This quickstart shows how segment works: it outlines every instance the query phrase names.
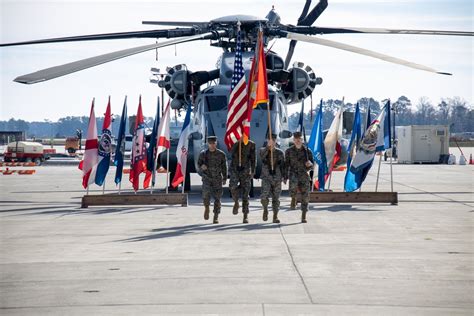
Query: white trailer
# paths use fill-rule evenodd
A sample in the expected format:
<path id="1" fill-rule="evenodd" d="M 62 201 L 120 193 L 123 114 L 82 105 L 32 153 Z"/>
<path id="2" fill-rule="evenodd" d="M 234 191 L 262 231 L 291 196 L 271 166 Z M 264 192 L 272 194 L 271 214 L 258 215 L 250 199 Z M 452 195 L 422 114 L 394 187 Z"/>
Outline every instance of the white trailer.
<path id="1" fill-rule="evenodd" d="M 445 155 L 449 155 L 449 127 L 446 125 L 413 125 L 409 126 L 396 126 L 396 136 L 398 140 L 397 148 L 398 156 L 398 163 L 412 164 L 413 163 L 439 163 L 441 157 L 448 157 Z"/>

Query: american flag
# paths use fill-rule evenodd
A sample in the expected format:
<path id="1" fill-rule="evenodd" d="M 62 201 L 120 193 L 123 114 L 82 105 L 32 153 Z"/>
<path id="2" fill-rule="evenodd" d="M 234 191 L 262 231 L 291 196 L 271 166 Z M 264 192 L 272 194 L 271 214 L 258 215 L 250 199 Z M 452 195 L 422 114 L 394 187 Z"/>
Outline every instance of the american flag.
<path id="1" fill-rule="evenodd" d="M 231 93 L 229 99 L 228 111 L 226 127 L 225 142 L 229 151 L 235 143 L 242 137 L 243 129 L 243 123 L 246 118 L 247 112 L 247 104 L 248 100 L 247 91 L 247 87 L 245 79 L 245 73 L 243 68 L 242 59 L 241 34 L 240 27 L 238 30 L 236 45 L 234 68 L 231 85 Z"/>

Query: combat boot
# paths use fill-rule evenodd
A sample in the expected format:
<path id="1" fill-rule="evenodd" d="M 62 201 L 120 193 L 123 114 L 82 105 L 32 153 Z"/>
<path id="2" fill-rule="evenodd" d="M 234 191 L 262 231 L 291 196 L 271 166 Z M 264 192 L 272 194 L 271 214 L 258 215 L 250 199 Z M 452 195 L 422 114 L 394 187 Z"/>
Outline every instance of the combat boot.
<path id="1" fill-rule="evenodd" d="M 214 213 L 213 224 L 218 224 L 219 223 L 218 218 L 218 213 Z"/>
<path id="2" fill-rule="evenodd" d="M 244 215 L 243 218 L 243 223 L 246 224 L 248 223 L 248 213 L 247 212 L 242 215 Z"/>
<path id="3" fill-rule="evenodd" d="M 209 218 L 210 209 L 209 205 L 205 205 L 204 218 L 206 220 L 210 219 Z"/>
<path id="4" fill-rule="evenodd" d="M 234 200 L 233 213 L 233 215 L 237 215 L 238 214 L 239 204 L 238 200 Z"/>
<path id="5" fill-rule="evenodd" d="M 291 197 L 291 203 L 290 208 L 291 210 L 295 210 L 296 208 L 296 197 Z"/>
<path id="6" fill-rule="evenodd" d="M 268 219 L 268 205 L 263 205 L 263 221 L 267 221 Z"/>
<path id="7" fill-rule="evenodd" d="M 278 211 L 273 211 L 273 223 L 280 223 L 280 220 L 278 218 Z"/>
<path id="8" fill-rule="evenodd" d="M 303 210 L 305 211 L 302 211 L 302 215 L 301 220 L 302 223 L 307 223 L 306 216 L 307 210 Z"/>

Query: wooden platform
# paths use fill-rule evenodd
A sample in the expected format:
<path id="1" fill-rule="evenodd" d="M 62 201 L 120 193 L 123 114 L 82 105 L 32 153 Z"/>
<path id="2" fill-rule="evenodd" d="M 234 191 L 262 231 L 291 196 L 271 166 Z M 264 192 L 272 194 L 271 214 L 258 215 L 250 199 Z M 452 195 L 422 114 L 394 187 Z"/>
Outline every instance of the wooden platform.
<path id="1" fill-rule="evenodd" d="M 152 205 L 180 205 L 184 207 L 188 205 L 188 195 L 185 193 L 155 193 L 151 194 L 148 192 L 141 192 L 136 194 L 130 193 L 124 193 L 120 194 L 116 193 L 111 194 L 83 195 L 81 207 L 86 208 L 90 206 L 107 206 L 111 205 L 118 206 L 141 205 L 151 206 Z"/>
<path id="2" fill-rule="evenodd" d="M 398 205 L 398 192 L 310 192 L 310 202 L 313 203 L 389 203 L 392 205 Z"/>

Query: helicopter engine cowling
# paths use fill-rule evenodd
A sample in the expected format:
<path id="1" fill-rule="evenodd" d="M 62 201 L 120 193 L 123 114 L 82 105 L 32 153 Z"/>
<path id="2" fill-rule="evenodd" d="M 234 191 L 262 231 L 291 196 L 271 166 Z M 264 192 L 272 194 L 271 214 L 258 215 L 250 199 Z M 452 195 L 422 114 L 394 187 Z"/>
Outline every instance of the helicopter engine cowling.
<path id="1" fill-rule="evenodd" d="M 202 71 L 192 72 L 187 69 L 186 65 L 182 64 L 167 68 L 167 73 L 164 78 L 158 82 L 159 87 L 164 88 L 171 99 L 171 109 L 179 109 L 184 106 L 186 100 L 192 93 L 194 89 L 194 93 L 199 90 L 200 86 L 208 82 L 219 78 L 219 68 L 211 71 Z"/>
<path id="2" fill-rule="evenodd" d="M 283 92 L 288 104 L 296 103 L 302 100 L 311 95 L 314 90 L 316 86 L 322 84 L 322 78 L 316 76 L 312 68 L 309 66 L 301 62 L 295 62 L 292 68 L 289 69 L 289 79 L 287 83 L 282 86 Z"/>
<path id="3" fill-rule="evenodd" d="M 171 103 L 171 107 L 174 109 L 179 109 L 184 103 L 186 96 L 188 93 L 188 78 L 191 73 L 184 64 L 180 64 L 173 67 L 169 67 L 165 76 L 164 79 L 159 81 L 158 85 L 162 88 L 164 88 L 169 96 L 173 100 Z"/>

